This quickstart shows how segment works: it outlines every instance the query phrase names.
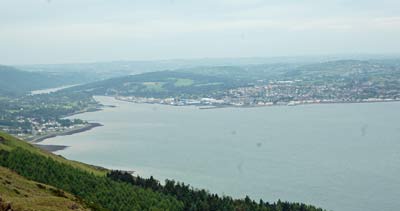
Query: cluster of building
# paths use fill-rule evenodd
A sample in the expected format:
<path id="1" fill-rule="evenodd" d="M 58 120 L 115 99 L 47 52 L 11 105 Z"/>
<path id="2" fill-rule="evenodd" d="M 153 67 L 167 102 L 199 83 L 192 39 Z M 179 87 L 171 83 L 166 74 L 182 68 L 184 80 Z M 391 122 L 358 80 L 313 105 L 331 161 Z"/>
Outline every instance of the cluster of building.
<path id="1" fill-rule="evenodd" d="M 385 87 L 380 88 L 368 82 L 360 84 L 339 84 L 335 83 L 327 84 L 314 84 L 306 83 L 300 80 L 292 81 L 276 81 L 263 85 L 257 85 L 232 89 L 217 97 L 210 96 L 206 98 L 202 97 L 192 99 L 172 98 L 153 98 L 129 96 L 120 96 L 116 98 L 120 100 L 138 103 L 148 103 L 163 104 L 179 106 L 189 105 L 208 106 L 253 106 L 294 105 L 324 103 L 335 103 L 358 102 L 369 102 L 392 101 L 400 100 L 400 94 L 399 90 L 389 90 Z"/>
<path id="2" fill-rule="evenodd" d="M 369 102 L 392 101 L 400 100 L 400 90 L 396 89 L 391 90 L 386 87 L 380 87 L 368 82 L 359 84 L 322 84 L 320 85 L 316 84 L 304 83 L 301 81 L 279 81 L 281 82 L 270 83 L 266 85 L 261 85 L 249 87 L 244 87 L 230 90 L 226 93 L 226 97 L 232 101 L 239 101 L 246 105 L 293 105 L 319 103 L 334 103 L 357 102 Z"/>
<path id="3" fill-rule="evenodd" d="M 56 120 L 47 120 L 43 119 L 29 118 L 18 116 L 14 121 L 16 126 L 11 127 L 5 126 L 0 127 L 0 129 L 8 133 L 13 134 L 19 137 L 27 138 L 31 138 L 39 136 L 62 132 L 73 129 L 78 128 L 85 126 L 85 123 L 79 124 L 69 124 L 65 125 Z"/>
<path id="4" fill-rule="evenodd" d="M 179 106 L 191 105 L 195 105 L 199 106 L 204 105 L 222 105 L 226 103 L 225 101 L 221 99 L 209 98 L 187 99 L 183 98 L 154 98 L 150 97 L 150 98 L 145 97 L 125 96 L 117 96 L 116 99 L 119 100 L 130 102 L 139 103 L 160 104 Z"/>

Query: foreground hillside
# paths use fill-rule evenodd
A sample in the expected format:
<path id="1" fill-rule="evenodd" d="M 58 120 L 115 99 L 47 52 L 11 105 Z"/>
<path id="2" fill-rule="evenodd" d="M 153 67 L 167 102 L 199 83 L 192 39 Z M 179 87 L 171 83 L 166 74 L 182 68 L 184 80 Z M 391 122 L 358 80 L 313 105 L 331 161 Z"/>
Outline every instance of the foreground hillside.
<path id="1" fill-rule="evenodd" d="M 11 202 L 11 206 L 25 210 L 81 210 L 85 209 L 96 210 L 120 210 L 124 211 L 139 210 L 228 210 L 275 211 L 321 211 L 323 210 L 306 204 L 284 202 L 270 203 L 262 201 L 256 202 L 247 197 L 243 199 L 234 199 L 230 197 L 211 194 L 207 191 L 194 189 L 187 185 L 168 180 L 162 185 L 152 177 L 148 179 L 139 178 L 123 172 L 115 171 L 110 172 L 104 169 L 72 161 L 50 154 L 22 141 L 0 132 L 0 165 L 6 168 L 0 168 L 0 175 L 3 183 L 0 187 L 0 196 L 4 201 Z M 22 196 L 30 199 L 22 200 Z M 53 209 L 58 206 L 63 208 Z M 31 204 L 29 200 L 36 202 Z"/>
<path id="2" fill-rule="evenodd" d="M 0 151 L 11 151 L 17 149 L 22 149 L 33 154 L 56 161 L 60 163 L 65 164 L 72 167 L 83 170 L 95 175 L 102 176 L 107 174 L 107 170 L 103 168 L 90 165 L 75 161 L 71 161 L 63 158 L 54 154 L 50 153 L 32 145 L 0 131 Z"/>
<path id="3" fill-rule="evenodd" d="M 71 194 L 65 192 L 51 186 L 28 180 L 6 168 L 0 166 L 0 211 L 10 211 L 10 208 L 15 211 L 22 210 L 49 211 L 83 210 L 91 210 L 88 206 L 79 199 Z"/>
<path id="4" fill-rule="evenodd" d="M 27 179 L 53 186 L 64 191 L 69 192 L 83 199 L 85 203 L 93 205 L 95 210 L 181 210 L 182 204 L 172 197 L 120 182 L 116 182 L 106 177 L 103 171 L 91 166 L 75 162 L 69 161 L 60 157 L 47 153 L 28 144 L 4 134 L 0 133 L 2 141 L 0 145 L 0 165 L 9 168 Z"/>

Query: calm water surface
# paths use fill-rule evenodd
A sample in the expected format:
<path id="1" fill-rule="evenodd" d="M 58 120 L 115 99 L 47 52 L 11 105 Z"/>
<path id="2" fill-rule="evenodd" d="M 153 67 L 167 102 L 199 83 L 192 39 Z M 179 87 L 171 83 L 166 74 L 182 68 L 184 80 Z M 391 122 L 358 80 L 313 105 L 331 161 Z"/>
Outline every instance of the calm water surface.
<path id="1" fill-rule="evenodd" d="M 82 133 L 49 139 L 43 143 L 67 145 L 71 147 L 57 153 L 68 158 L 111 168 L 134 170 L 143 177 L 153 175 L 159 179 L 170 178 L 218 193 L 241 197 L 248 195 L 255 199 L 262 198 L 269 201 L 275 201 L 279 199 L 309 203 L 331 210 L 344 211 L 396 211 L 400 206 L 400 103 L 347 104 L 314 105 L 290 107 L 232 108 L 202 110 L 194 107 L 179 107 L 130 103 L 118 101 L 108 97 L 96 97 L 103 104 L 118 106 L 98 112 L 80 114 L 73 117 L 104 124 L 104 126 Z"/>

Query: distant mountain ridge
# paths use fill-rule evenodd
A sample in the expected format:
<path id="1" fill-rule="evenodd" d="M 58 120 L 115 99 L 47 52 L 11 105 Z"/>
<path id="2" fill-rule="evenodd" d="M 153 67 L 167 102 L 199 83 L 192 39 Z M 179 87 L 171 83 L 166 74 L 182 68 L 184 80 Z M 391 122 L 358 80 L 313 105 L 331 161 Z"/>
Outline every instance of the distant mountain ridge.
<path id="1" fill-rule="evenodd" d="M 74 81 L 68 78 L 64 78 L 56 75 L 46 73 L 34 72 L 23 71 L 16 68 L 15 67 L 0 65 L 0 95 L 19 95 L 29 93 L 30 91 L 57 87 L 65 85 L 69 85 L 74 83 Z"/>

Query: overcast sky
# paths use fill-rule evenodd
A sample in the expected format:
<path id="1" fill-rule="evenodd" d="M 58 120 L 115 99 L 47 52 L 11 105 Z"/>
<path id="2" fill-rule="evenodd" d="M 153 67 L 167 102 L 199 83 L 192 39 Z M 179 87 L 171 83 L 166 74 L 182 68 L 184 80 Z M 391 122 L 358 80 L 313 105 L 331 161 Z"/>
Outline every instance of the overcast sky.
<path id="1" fill-rule="evenodd" d="M 0 64 L 54 63 L 85 62 L 119 60 L 147 60 L 177 58 L 252 57 L 263 57 L 353 53 L 400 53 L 400 0 L 241 0 L 109 0 L 0 0 Z"/>

